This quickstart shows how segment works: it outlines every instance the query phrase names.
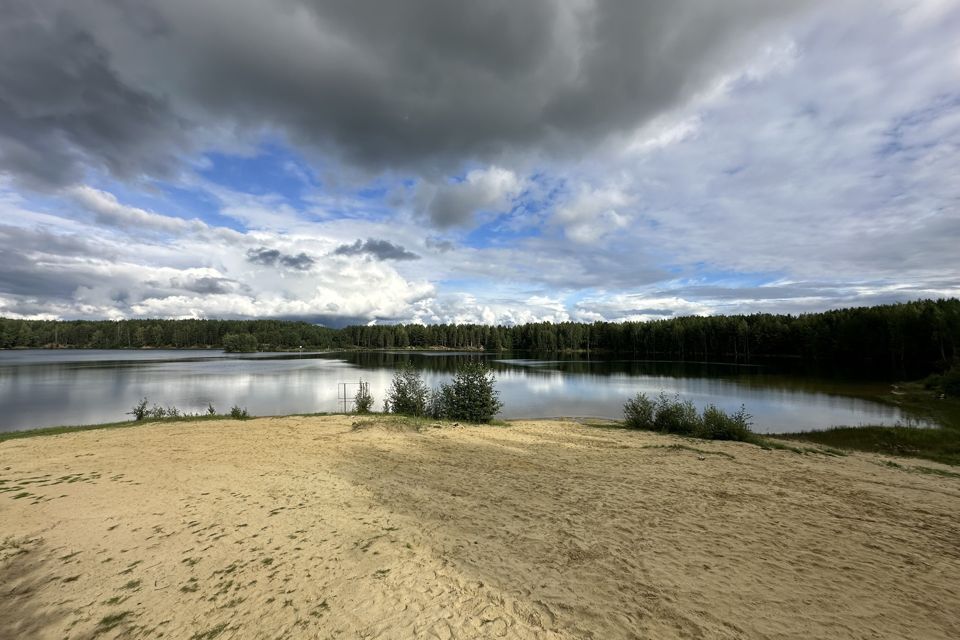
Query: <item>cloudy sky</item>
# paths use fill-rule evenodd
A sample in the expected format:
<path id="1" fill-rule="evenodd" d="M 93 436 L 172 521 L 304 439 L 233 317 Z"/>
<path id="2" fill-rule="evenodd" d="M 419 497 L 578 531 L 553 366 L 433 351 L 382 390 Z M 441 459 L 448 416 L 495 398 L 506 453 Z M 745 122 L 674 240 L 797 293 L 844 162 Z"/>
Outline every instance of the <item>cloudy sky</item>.
<path id="1" fill-rule="evenodd" d="M 783 0 L 493 0 L 467 3 L 444 0 L 45 0 L 0 0 L 0 316 L 19 318 L 280 317 L 328 323 L 594 321 L 762 311 L 789 313 L 960 294 L 960 0 Z"/>

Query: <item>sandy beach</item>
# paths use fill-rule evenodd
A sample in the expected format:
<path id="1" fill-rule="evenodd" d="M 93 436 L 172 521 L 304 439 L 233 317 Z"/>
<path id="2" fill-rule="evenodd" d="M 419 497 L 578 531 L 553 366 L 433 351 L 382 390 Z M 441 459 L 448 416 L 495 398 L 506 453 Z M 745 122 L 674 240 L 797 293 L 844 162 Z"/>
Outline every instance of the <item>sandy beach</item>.
<path id="1" fill-rule="evenodd" d="M 960 478 L 921 473 L 915 467 L 950 469 L 939 465 L 860 454 L 843 457 L 764 450 L 749 444 L 707 443 L 560 421 L 515 422 L 508 426 L 421 428 L 336 416 L 156 424 L 0 442 L 0 638 L 539 638 L 960 638 Z"/>

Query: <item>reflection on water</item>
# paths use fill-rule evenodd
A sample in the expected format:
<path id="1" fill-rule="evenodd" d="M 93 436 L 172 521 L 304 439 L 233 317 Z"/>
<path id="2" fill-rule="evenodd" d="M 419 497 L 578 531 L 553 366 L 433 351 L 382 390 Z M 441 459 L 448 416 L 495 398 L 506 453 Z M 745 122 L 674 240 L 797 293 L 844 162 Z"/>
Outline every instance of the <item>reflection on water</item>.
<path id="1" fill-rule="evenodd" d="M 759 431 L 771 433 L 844 425 L 909 423 L 911 419 L 896 408 L 853 397 L 876 391 L 879 383 L 830 380 L 784 374 L 769 367 L 703 363 L 675 363 L 596 358 L 540 359 L 447 352 L 415 353 L 407 352 L 228 355 L 218 351 L 0 351 L 0 430 L 120 421 L 140 398 L 200 413 L 211 403 L 222 412 L 236 404 L 257 415 L 338 411 L 337 383 L 365 380 L 379 407 L 396 366 L 409 361 L 419 368 L 430 387 L 450 379 L 460 361 L 483 358 L 496 373 L 505 418 L 567 416 L 621 417 L 623 401 L 637 392 L 679 394 L 701 407 L 710 403 L 732 411 L 745 403 Z"/>

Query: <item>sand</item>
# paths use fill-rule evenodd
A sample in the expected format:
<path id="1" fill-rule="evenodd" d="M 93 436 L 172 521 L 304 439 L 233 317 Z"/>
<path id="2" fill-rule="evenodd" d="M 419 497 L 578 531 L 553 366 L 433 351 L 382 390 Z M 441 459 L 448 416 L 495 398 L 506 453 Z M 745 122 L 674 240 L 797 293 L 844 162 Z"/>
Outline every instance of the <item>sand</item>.
<path id="1" fill-rule="evenodd" d="M 598 638 L 960 638 L 960 478 L 918 473 L 914 467 L 948 468 L 900 459 L 901 468 L 888 467 L 886 458 L 858 454 L 842 457 L 763 450 L 747 444 L 706 443 L 559 421 L 516 422 L 506 426 L 426 428 L 369 424 L 338 416 L 158 424 L 7 441 L 0 450 L 0 638 Z M 708 454 L 671 446 L 696 446 Z"/>

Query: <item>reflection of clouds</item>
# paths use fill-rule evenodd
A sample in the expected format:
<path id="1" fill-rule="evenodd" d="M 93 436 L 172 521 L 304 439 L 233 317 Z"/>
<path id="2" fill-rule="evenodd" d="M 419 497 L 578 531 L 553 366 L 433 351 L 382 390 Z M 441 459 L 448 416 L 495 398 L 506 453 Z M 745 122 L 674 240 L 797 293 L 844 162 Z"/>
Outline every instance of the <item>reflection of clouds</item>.
<path id="1" fill-rule="evenodd" d="M 0 353 L 0 429 L 101 422 L 121 420 L 140 398 L 194 412 L 203 412 L 210 402 L 223 413 L 236 403 L 256 415 L 268 415 L 338 411 L 337 383 L 368 381 L 378 411 L 395 373 L 391 365 L 351 363 L 340 357 L 305 358 L 196 358 L 204 352 L 81 352 L 61 352 L 55 365 L 44 352 L 31 356 L 22 352 L 12 358 Z M 909 423 L 909 418 L 896 407 L 815 391 L 812 384 L 791 391 L 783 378 L 766 387 L 753 378 L 678 377 L 671 364 L 672 376 L 649 373 L 597 373 L 605 363 L 587 367 L 589 372 L 562 371 L 554 361 L 537 361 L 539 366 L 528 366 L 522 361 L 495 371 L 505 418 L 567 416 L 622 417 L 623 402 L 639 391 L 654 397 L 662 391 L 670 396 L 678 393 L 701 408 L 711 403 L 733 412 L 743 403 L 753 416 L 758 431 L 779 432 L 844 425 Z M 425 382 L 432 389 L 453 378 L 453 371 L 441 367 L 422 371 Z M 123 366 L 95 364 L 97 357 L 126 361 Z M 437 362 L 443 357 L 435 354 L 430 361 Z"/>
<path id="2" fill-rule="evenodd" d="M 533 374 L 528 370 L 515 370 L 511 376 L 502 376 L 501 395 L 505 405 L 504 415 L 508 417 L 545 417 L 563 415 L 586 415 L 618 419 L 622 417 L 622 406 L 626 399 L 639 392 L 655 398 L 661 392 L 671 397 L 677 394 L 701 408 L 711 404 L 732 412 L 744 404 L 752 416 L 756 431 L 772 433 L 825 428 L 840 425 L 892 425 L 909 423 L 910 419 L 897 408 L 860 399 L 801 390 L 789 391 L 780 386 L 771 389 L 746 385 L 734 380 L 707 378 L 679 378 L 672 376 L 613 374 L 608 376 L 592 374 L 558 374 L 563 383 L 554 386 L 543 383 L 543 373 Z"/>
<path id="3" fill-rule="evenodd" d="M 528 368 L 541 367 L 553 364 L 559 364 L 564 361 L 549 360 L 521 359 L 495 359 L 493 362 L 519 367 L 526 367 Z"/>
<path id="4" fill-rule="evenodd" d="M 557 394 L 563 392 L 567 385 L 567 380 L 560 372 L 553 372 L 548 376 L 541 376 L 529 378 L 525 380 L 525 388 L 527 392 L 540 395 L 548 395 Z"/>

